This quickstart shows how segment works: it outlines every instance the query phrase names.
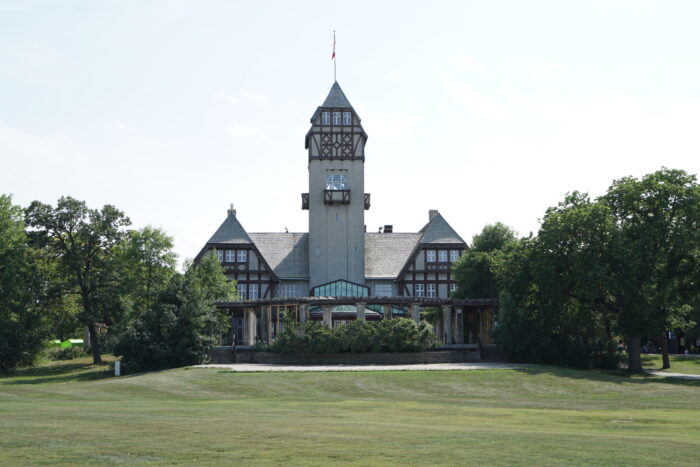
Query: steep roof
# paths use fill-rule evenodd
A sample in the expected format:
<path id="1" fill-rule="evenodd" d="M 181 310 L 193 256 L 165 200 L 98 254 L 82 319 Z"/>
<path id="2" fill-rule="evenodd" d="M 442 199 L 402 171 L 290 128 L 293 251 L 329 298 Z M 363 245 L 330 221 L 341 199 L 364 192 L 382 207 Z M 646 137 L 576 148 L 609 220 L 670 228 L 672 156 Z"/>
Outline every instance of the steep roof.
<path id="1" fill-rule="evenodd" d="M 251 233 L 250 237 L 265 260 L 272 269 L 276 276 L 282 279 L 308 279 L 309 275 L 308 233 Z"/>
<path id="2" fill-rule="evenodd" d="M 251 239 L 236 217 L 235 210 L 229 209 L 227 218 L 226 219 L 212 236 L 207 243 L 215 243 L 219 244 L 223 243 L 230 244 L 248 244 L 253 243 Z"/>
<path id="3" fill-rule="evenodd" d="M 370 278 L 396 278 L 409 258 L 414 249 L 420 240 L 422 235 L 419 233 L 365 233 L 365 277 Z"/>
<path id="4" fill-rule="evenodd" d="M 433 243 L 438 244 L 448 244 L 452 243 L 459 244 L 467 244 L 448 223 L 447 223 L 440 213 L 436 213 L 434 217 L 421 230 L 422 237 L 420 241 L 421 244 L 429 244 Z"/>
<path id="5" fill-rule="evenodd" d="M 332 86 L 330 91 L 327 97 L 321 107 L 336 108 L 352 108 L 352 107 L 336 80 Z"/>

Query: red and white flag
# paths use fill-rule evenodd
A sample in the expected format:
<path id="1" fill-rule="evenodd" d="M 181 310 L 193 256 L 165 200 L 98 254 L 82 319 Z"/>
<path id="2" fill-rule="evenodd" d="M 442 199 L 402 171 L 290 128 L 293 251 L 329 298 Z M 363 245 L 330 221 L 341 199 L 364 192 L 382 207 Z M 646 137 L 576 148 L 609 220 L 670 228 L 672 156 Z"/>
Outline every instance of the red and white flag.
<path id="1" fill-rule="evenodd" d="M 335 34 L 335 30 L 334 33 L 334 41 L 333 45 L 332 60 L 334 60 L 336 56 L 336 50 L 335 52 L 336 43 Z"/>

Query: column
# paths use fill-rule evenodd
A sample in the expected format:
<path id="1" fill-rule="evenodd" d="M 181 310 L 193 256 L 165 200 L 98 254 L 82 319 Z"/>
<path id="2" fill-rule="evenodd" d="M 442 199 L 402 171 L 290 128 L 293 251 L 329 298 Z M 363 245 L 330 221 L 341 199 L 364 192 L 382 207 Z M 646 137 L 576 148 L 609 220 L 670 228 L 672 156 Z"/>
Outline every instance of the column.
<path id="1" fill-rule="evenodd" d="M 245 339 L 243 344 L 251 346 L 255 345 L 257 334 L 257 319 L 256 314 L 254 309 L 250 308 L 246 308 L 244 314 L 244 335 Z"/>
<path id="2" fill-rule="evenodd" d="M 462 308 L 456 308 L 455 315 L 455 344 L 464 344 L 464 314 Z"/>
<path id="3" fill-rule="evenodd" d="M 301 323 L 306 323 L 308 320 L 308 305 L 302 303 L 299 307 L 299 319 Z"/>
<path id="4" fill-rule="evenodd" d="M 410 314 L 411 318 L 414 322 L 419 323 L 420 321 L 420 306 L 417 304 L 411 304 L 410 307 Z"/>
<path id="5" fill-rule="evenodd" d="M 355 305 L 357 310 L 356 315 L 356 319 L 364 321 L 366 319 L 365 316 L 365 303 L 361 302 L 359 302 Z"/>
<path id="6" fill-rule="evenodd" d="M 270 344 L 272 340 L 271 327 L 271 314 L 269 305 L 261 306 L 261 323 L 262 339 L 265 343 Z"/>
<path id="7" fill-rule="evenodd" d="M 451 305 L 442 305 L 443 319 L 443 337 L 446 345 L 450 345 L 453 341 L 452 338 Z"/>
<path id="8" fill-rule="evenodd" d="M 383 309 L 384 319 L 391 319 L 393 318 L 392 307 L 391 305 L 382 305 Z"/>
<path id="9" fill-rule="evenodd" d="M 334 327 L 333 326 L 332 319 L 332 306 L 330 305 L 323 305 L 323 323 L 330 328 Z"/>

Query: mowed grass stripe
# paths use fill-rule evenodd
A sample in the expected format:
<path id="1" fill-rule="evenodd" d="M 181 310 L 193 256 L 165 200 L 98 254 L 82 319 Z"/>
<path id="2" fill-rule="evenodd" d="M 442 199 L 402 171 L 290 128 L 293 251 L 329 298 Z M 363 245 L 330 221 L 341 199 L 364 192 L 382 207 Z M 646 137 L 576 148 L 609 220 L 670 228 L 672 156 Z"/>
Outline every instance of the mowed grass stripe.
<path id="1" fill-rule="evenodd" d="M 419 372 L 281 373 L 233 373 L 210 369 L 182 369 L 118 378 L 99 379 L 105 368 L 86 366 L 71 374 L 69 367 L 51 374 L 52 382 L 38 371 L 0 379 L 0 461 L 4 464 L 217 464 L 258 464 L 281 463 L 309 465 L 340 464 L 382 464 L 589 465 L 647 465 L 653 463 L 695 465 L 700 446 L 700 383 L 611 373 L 538 367 L 522 370 L 499 370 Z"/>

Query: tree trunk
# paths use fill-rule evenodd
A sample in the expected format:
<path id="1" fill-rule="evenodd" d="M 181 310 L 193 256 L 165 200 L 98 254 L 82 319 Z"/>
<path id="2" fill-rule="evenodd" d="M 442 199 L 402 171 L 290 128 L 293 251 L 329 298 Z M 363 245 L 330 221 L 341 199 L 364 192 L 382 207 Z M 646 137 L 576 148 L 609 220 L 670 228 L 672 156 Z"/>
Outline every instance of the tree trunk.
<path id="1" fill-rule="evenodd" d="M 628 367 L 629 371 L 636 372 L 643 372 L 641 357 L 641 336 L 634 336 L 629 338 L 628 347 Z"/>
<path id="2" fill-rule="evenodd" d="M 660 344 L 661 342 L 662 362 L 662 369 L 667 369 L 671 368 L 670 363 L 669 357 L 668 338 L 668 333 L 662 330 Z"/>
<path id="3" fill-rule="evenodd" d="M 95 323 L 89 323 L 88 328 L 89 332 L 93 358 L 93 363 L 98 364 L 102 363 L 99 346 L 99 343 L 97 337 Z"/>

